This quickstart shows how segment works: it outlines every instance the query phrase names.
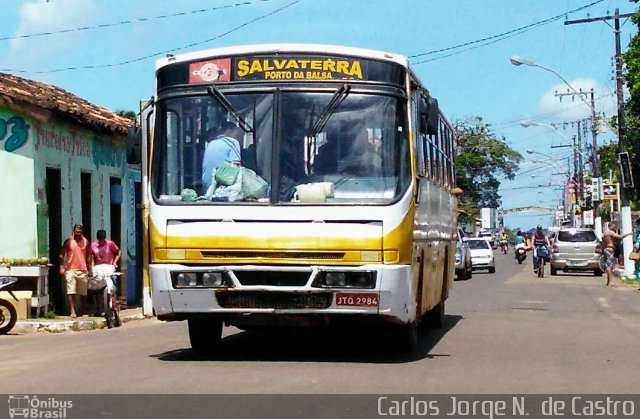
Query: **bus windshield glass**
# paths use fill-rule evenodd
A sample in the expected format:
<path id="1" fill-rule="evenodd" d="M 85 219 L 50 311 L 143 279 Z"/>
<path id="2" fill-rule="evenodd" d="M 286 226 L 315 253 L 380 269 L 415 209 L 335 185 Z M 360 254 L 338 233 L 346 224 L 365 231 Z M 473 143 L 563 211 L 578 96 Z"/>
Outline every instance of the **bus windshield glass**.
<path id="1" fill-rule="evenodd" d="M 244 203 L 301 205 L 308 204 L 387 204 L 397 199 L 410 185 L 410 166 L 406 103 L 399 91 L 373 92 L 369 90 L 360 92 L 345 85 L 339 89 L 307 90 L 223 90 L 223 99 L 211 93 L 172 96 L 159 101 L 154 142 L 151 181 L 155 200 L 162 205 L 219 205 Z"/>

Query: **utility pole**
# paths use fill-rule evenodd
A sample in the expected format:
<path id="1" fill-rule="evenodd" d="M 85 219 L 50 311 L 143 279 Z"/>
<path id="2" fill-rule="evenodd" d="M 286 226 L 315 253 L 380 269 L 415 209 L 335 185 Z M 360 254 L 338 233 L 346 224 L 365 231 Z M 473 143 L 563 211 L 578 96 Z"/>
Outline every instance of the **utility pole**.
<path id="1" fill-rule="evenodd" d="M 565 21 L 565 25 L 581 23 L 590 23 L 596 21 L 603 21 L 614 20 L 616 80 L 617 104 L 618 129 L 617 131 L 618 141 L 618 152 L 621 175 L 624 169 L 622 166 L 623 162 L 621 158 L 626 152 L 626 143 L 625 139 L 626 129 L 624 114 L 623 83 L 622 66 L 622 57 L 620 39 L 620 18 L 632 17 L 634 13 L 624 14 L 620 15 L 618 7 L 616 8 L 613 16 L 608 15 L 606 16 L 584 19 L 569 21 Z M 624 189 L 623 185 L 620 185 L 621 209 L 622 229 L 622 233 L 632 232 L 631 214 L 628 195 Z M 635 262 L 628 259 L 632 246 L 632 239 L 630 236 L 623 239 L 625 277 L 633 276 L 635 266 Z"/>
<path id="2" fill-rule="evenodd" d="M 600 212 L 601 191 L 602 179 L 600 160 L 598 151 L 597 136 L 597 130 L 598 117 L 595 105 L 595 97 L 593 87 L 588 92 L 581 89 L 576 93 L 584 100 L 584 96 L 589 98 L 591 113 L 591 122 L 592 174 L 592 184 L 597 190 L 592 192 L 592 202 L 594 209 L 594 226 L 597 234 L 600 238 L 602 234 L 602 226 Z M 576 94 L 568 90 L 567 93 L 561 93 L 555 92 L 555 96 L 560 98 L 561 102 L 563 97 L 568 96 L 575 98 Z"/>

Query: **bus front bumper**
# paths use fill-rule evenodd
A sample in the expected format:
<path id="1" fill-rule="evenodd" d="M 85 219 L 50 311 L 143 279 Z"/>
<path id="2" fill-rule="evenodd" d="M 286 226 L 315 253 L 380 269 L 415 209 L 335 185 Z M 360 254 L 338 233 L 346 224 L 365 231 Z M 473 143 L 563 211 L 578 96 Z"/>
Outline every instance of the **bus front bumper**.
<path id="1" fill-rule="evenodd" d="M 404 324 L 415 320 L 415 296 L 411 290 L 411 268 L 406 265 L 370 265 L 342 267 L 330 266 L 293 267 L 269 266 L 222 266 L 208 267 L 173 264 L 155 264 L 150 266 L 153 307 L 160 320 L 181 320 L 205 316 L 221 318 L 231 324 L 247 323 L 280 324 L 291 318 L 295 324 L 324 323 L 331 317 L 377 317 L 389 322 Z M 361 288 L 319 287 L 317 279 L 321 272 L 375 271 L 376 279 L 374 288 Z M 176 288 L 172 279 L 172 272 L 201 272 L 213 268 L 226 271 L 229 282 L 228 287 L 204 287 Z M 297 286 L 265 285 L 243 285 L 239 272 L 258 271 L 273 275 L 279 272 L 308 272 L 308 281 Z"/>

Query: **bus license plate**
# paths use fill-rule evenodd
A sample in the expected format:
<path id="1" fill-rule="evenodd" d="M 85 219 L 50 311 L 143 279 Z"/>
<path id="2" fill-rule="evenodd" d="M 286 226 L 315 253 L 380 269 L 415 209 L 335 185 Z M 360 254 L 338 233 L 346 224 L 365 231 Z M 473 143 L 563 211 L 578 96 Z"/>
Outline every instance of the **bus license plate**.
<path id="1" fill-rule="evenodd" d="M 349 306 L 378 307 L 378 293 L 350 293 L 338 292 L 335 294 L 336 300 L 336 305 L 341 306 Z"/>

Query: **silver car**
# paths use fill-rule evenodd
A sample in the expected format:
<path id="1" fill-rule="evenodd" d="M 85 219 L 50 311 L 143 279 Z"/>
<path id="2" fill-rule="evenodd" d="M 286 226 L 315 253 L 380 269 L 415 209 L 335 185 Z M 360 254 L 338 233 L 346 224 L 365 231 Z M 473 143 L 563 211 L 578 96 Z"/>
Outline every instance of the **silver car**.
<path id="1" fill-rule="evenodd" d="M 559 230 L 553 243 L 551 259 L 550 265 L 551 275 L 556 275 L 559 269 L 564 272 L 575 271 L 591 271 L 597 276 L 602 276 L 603 273 L 599 265 L 599 260 L 601 253 L 601 246 L 593 229 L 587 228 L 567 228 Z"/>
<path id="2" fill-rule="evenodd" d="M 462 280 L 466 280 L 472 278 L 472 265 L 471 254 L 467 240 L 459 231 L 458 235 L 458 239 L 456 244 L 455 265 L 455 270 L 457 279 Z"/>

